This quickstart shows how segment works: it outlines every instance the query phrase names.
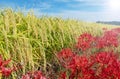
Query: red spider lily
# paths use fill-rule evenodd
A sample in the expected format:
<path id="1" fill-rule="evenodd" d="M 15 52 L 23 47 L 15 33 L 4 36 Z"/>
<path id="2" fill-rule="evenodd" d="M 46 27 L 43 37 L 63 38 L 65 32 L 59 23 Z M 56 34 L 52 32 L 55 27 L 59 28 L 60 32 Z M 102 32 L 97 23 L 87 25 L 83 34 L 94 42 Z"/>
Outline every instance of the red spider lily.
<path id="1" fill-rule="evenodd" d="M 71 49 L 68 48 L 64 49 L 56 55 L 60 58 L 65 58 L 66 59 L 72 56 L 73 56 L 73 51 L 72 53 Z"/>
<path id="2" fill-rule="evenodd" d="M 119 46 L 118 37 L 118 32 L 112 30 L 110 31 L 106 31 L 102 37 L 100 37 L 96 40 L 97 42 L 97 46 L 98 48 L 102 48 L 111 46 L 118 47 Z"/>
<path id="3" fill-rule="evenodd" d="M 112 52 L 99 52 L 94 55 L 91 55 L 92 58 L 89 58 L 85 56 L 79 55 L 75 54 L 77 55 L 72 56 L 72 59 L 70 60 L 65 68 L 69 70 L 70 70 L 70 72 L 69 79 L 75 79 L 73 78 L 82 79 L 110 79 L 108 78 L 112 79 L 111 78 L 115 79 L 119 78 L 118 79 L 120 78 L 120 61 L 118 59 L 119 57 Z M 66 75 L 64 74 L 60 74 L 64 76 Z"/>
<path id="4" fill-rule="evenodd" d="M 104 64 L 110 64 L 115 61 L 118 57 L 111 52 L 107 53 L 109 52 L 98 52 L 95 57 L 96 62 Z"/>
<path id="5" fill-rule="evenodd" d="M 67 79 L 67 77 L 66 72 L 60 72 L 60 75 L 58 79 Z"/>
<path id="6" fill-rule="evenodd" d="M 31 79 L 30 75 L 28 74 L 24 75 L 23 75 L 21 79 Z"/>
<path id="7" fill-rule="evenodd" d="M 101 76 L 99 77 L 107 79 L 111 77 L 111 78 L 115 79 L 119 78 L 118 79 L 120 78 L 120 63 L 119 65 L 120 61 L 119 62 L 118 58 L 114 53 L 108 52 L 100 52 L 102 53 L 98 53 L 96 56 L 96 63 L 99 63 L 99 68 L 102 70 L 99 71 L 99 75 L 97 76 Z"/>
<path id="8" fill-rule="evenodd" d="M 14 70 L 13 69 L 15 68 L 8 68 L 6 67 L 9 63 L 11 60 L 11 59 L 5 61 L 3 60 L 1 54 L 0 57 L 0 74 L 1 72 L 2 76 L 9 77 L 9 75 L 11 75 L 11 74 Z"/>
<path id="9" fill-rule="evenodd" d="M 22 78 L 20 79 L 31 79 L 33 73 L 31 72 L 26 73 L 28 74 L 22 75 Z"/>
<path id="10" fill-rule="evenodd" d="M 73 51 L 72 53 L 71 49 L 67 48 L 65 50 L 64 48 L 61 52 L 60 51 L 57 55 L 62 65 L 65 66 L 67 63 L 68 62 L 70 61 L 72 56 L 74 56 Z"/>
<path id="11" fill-rule="evenodd" d="M 21 79 L 46 79 L 43 75 L 41 71 L 37 71 L 33 72 L 30 72 L 25 75 L 23 75 Z"/>
<path id="12" fill-rule="evenodd" d="M 14 69 L 9 68 L 1 67 L 1 72 L 3 76 L 8 77 L 10 76 L 8 75 L 12 75 L 11 74 L 13 70 Z"/>
<path id="13" fill-rule="evenodd" d="M 71 58 L 73 59 L 71 60 L 67 67 L 73 70 L 76 69 L 74 70 L 78 69 L 79 70 L 83 68 L 84 67 L 85 68 L 88 64 L 88 58 L 87 60 L 86 56 L 79 56 L 77 55 Z"/>
<path id="14" fill-rule="evenodd" d="M 71 72 L 70 77 L 68 78 L 72 79 L 76 77 L 78 78 L 76 79 L 81 79 L 79 78 L 83 79 L 81 78 L 90 79 L 92 78 L 92 76 L 93 72 L 94 74 L 93 70 L 87 68 L 90 67 L 90 63 L 92 63 L 88 61 L 90 60 L 85 56 L 80 56 L 76 55 L 76 57 L 75 55 L 68 66 L 68 68 Z M 77 77 L 76 75 L 77 73 Z"/>
<path id="15" fill-rule="evenodd" d="M 119 34 L 120 32 L 120 28 L 116 28 L 111 30 Z"/>
<path id="16" fill-rule="evenodd" d="M 1 54 L 0 57 L 0 67 L 3 66 L 9 65 L 7 64 L 12 60 L 10 59 L 5 61 L 3 60 Z"/>
<path id="17" fill-rule="evenodd" d="M 33 78 L 36 79 L 47 79 L 43 76 L 42 72 L 38 71 L 35 71 L 33 75 Z"/>
<path id="18" fill-rule="evenodd" d="M 78 41 L 76 45 L 77 48 L 82 50 L 83 51 L 84 51 L 91 47 L 91 45 L 95 38 L 90 34 L 86 33 L 85 33 L 81 35 L 80 36 L 78 39 Z"/>

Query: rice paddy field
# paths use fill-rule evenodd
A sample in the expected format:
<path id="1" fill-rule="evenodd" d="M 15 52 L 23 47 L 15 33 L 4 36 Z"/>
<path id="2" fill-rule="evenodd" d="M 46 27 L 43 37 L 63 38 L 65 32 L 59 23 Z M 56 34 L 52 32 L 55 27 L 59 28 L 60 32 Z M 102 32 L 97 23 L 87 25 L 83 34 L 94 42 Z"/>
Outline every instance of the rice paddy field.
<path id="1" fill-rule="evenodd" d="M 6 9 L 2 11 L 0 11 L 0 53 L 4 60 L 11 59 L 11 61 L 8 66 L 8 67 L 12 67 L 13 65 L 16 67 L 21 67 L 16 71 L 11 74 L 9 78 L 4 77 L 6 78 L 3 79 L 19 79 L 21 75 L 26 73 L 29 71 L 40 70 L 45 73 L 51 68 L 55 66 L 56 64 L 59 65 L 59 61 L 57 59 L 56 55 L 61 49 L 66 48 L 70 48 L 74 47 L 74 42 L 75 44 L 77 39 L 81 34 L 86 32 L 91 34 L 94 36 L 100 36 L 103 32 L 103 28 L 105 28 L 110 29 L 119 27 L 120 26 L 105 25 L 103 24 L 91 23 L 79 21 L 80 20 L 65 19 L 54 17 L 43 16 L 39 17 L 35 16 L 33 13 L 29 12 L 29 13 L 25 15 L 24 13 L 20 12 L 14 12 L 14 11 L 10 9 Z M 1 78 L 2 79 L 2 75 Z"/>

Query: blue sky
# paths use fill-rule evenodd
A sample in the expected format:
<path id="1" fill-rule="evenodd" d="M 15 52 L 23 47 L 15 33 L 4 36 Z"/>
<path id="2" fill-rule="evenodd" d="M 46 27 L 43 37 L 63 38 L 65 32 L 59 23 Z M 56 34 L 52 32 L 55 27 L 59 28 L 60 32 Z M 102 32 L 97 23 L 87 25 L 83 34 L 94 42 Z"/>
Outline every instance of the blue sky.
<path id="1" fill-rule="evenodd" d="M 120 6 L 113 5 L 115 4 L 119 2 L 120 2 L 120 0 L 0 0 L 0 8 L 7 8 L 5 7 L 14 8 L 12 9 L 17 10 L 19 7 L 22 11 L 23 9 L 23 12 L 27 12 L 31 9 L 33 10 L 35 15 L 39 16 L 43 15 L 54 16 L 65 18 L 80 19 L 78 20 L 89 21 L 96 21 L 100 20 L 109 21 L 116 20 L 116 21 L 120 20 L 120 15 L 119 17 L 120 11 Z M 112 1 L 111 3 L 110 5 L 110 1 Z M 113 2 L 117 1 L 116 2 L 116 3 Z M 118 3 L 117 5 L 119 5 Z"/>

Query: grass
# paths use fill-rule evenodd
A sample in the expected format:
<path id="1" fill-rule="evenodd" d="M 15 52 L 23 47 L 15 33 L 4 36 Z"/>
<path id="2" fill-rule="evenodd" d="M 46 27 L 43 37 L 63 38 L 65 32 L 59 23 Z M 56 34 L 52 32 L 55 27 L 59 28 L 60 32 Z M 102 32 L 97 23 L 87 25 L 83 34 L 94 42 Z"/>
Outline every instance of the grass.
<path id="1" fill-rule="evenodd" d="M 63 20 L 62 18 L 52 17 L 44 17 L 44 16 L 39 18 L 34 15 L 35 14 L 29 13 L 26 15 L 20 12 L 14 12 L 14 11 L 10 9 L 6 9 L 6 10 L 0 12 L 0 55 L 1 53 L 5 60 L 6 59 L 12 58 L 12 62 L 11 65 L 14 64 L 20 63 L 23 67 L 21 70 L 21 71 L 14 73 L 13 73 L 12 77 L 13 79 L 17 76 L 19 72 L 21 73 L 23 74 L 27 72 L 29 70 L 36 70 L 39 68 L 41 68 L 45 73 L 47 65 L 53 65 L 51 64 L 53 60 L 57 60 L 54 57 L 57 52 L 58 51 L 59 51 L 63 48 L 69 47 L 73 47 L 73 45 L 76 41 L 77 37 L 84 32 L 87 32 L 92 34 L 96 36 L 96 35 L 100 35 L 102 32 L 103 31 L 102 28 L 107 28 L 109 29 L 114 28 L 119 26 L 114 26 L 100 24 L 92 23 L 88 23 L 75 20 L 67 19 Z"/>

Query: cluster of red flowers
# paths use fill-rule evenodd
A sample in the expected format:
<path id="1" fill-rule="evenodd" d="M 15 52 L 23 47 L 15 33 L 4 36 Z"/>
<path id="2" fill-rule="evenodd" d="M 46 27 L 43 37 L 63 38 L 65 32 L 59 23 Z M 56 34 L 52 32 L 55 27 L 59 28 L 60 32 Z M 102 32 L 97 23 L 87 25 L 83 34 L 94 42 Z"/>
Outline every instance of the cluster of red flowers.
<path id="1" fill-rule="evenodd" d="M 5 61 L 3 59 L 1 55 L 0 56 L 0 74 L 2 74 L 2 76 L 7 77 L 11 75 L 11 74 L 14 70 L 14 68 L 8 68 L 6 67 L 9 63 L 11 60 L 10 59 Z"/>
<path id="2" fill-rule="evenodd" d="M 91 47 L 91 45 L 95 39 L 91 34 L 85 33 L 81 35 L 80 36 L 78 39 L 78 44 L 77 42 L 76 47 L 82 50 L 83 51 L 84 51 Z"/>
<path id="3" fill-rule="evenodd" d="M 108 46 L 118 47 L 119 44 L 118 39 L 118 33 L 116 31 L 112 30 L 110 31 L 106 31 L 102 37 L 100 37 L 96 40 L 99 40 L 97 41 L 98 45 L 99 48 L 110 47 Z"/>
<path id="4" fill-rule="evenodd" d="M 68 56 L 69 57 L 64 59 L 69 59 L 69 62 L 65 60 L 63 62 L 64 57 L 59 59 L 60 61 L 60 62 L 64 63 L 64 69 L 65 67 L 67 71 L 62 73 L 63 74 L 61 74 L 59 79 L 68 79 L 66 78 L 72 79 L 76 78 L 77 79 L 120 79 L 120 64 L 119 57 L 115 54 L 113 53 L 115 52 L 96 52 L 96 54 L 92 54 L 92 55 L 88 57 L 83 55 L 79 55 L 75 54 L 71 57 Z M 63 49 L 65 50 L 61 52 L 58 54 L 63 53 L 65 53 L 67 57 L 66 51 L 67 52 L 71 52 L 72 51 L 67 51 L 67 49 Z M 69 73 L 69 76 L 67 76 L 67 73 Z M 61 57 L 63 56 L 62 54 Z"/>
<path id="5" fill-rule="evenodd" d="M 108 31 L 106 29 L 104 33 L 102 36 L 98 37 L 92 36 L 91 34 L 87 33 L 85 33 L 81 35 L 80 36 L 78 39 L 78 41 L 76 45 L 76 47 L 82 51 L 84 51 L 90 48 L 96 48 L 96 47 L 100 49 L 103 48 L 112 46 L 110 47 L 118 47 L 119 45 L 119 39 L 118 39 L 120 36 L 120 28 L 116 28 Z"/>
<path id="6" fill-rule="evenodd" d="M 96 37 L 91 35 L 91 34 L 86 33 L 79 36 L 76 46 L 81 51 L 85 51 L 89 49 L 90 50 L 85 53 L 93 52 L 92 51 L 92 48 L 96 48 L 96 52 L 95 50 L 93 53 L 89 54 L 89 56 L 83 53 L 79 54 L 79 51 L 77 52 L 74 53 L 71 49 L 67 48 L 62 50 L 62 51 L 57 54 L 58 58 L 60 61 L 60 62 L 64 68 L 65 71 L 61 72 L 59 78 L 60 79 L 120 79 L 120 65 L 119 54 L 117 54 L 115 50 L 115 53 L 114 50 L 109 51 L 103 50 L 101 51 L 99 50 L 108 47 L 118 47 L 119 45 L 119 39 L 120 29 L 118 28 L 116 29 L 115 29 L 108 31 L 105 30 L 104 34 L 100 37 Z"/>
<path id="7" fill-rule="evenodd" d="M 28 72 L 27 74 L 23 75 L 21 79 L 46 79 L 45 75 L 44 77 L 41 71 L 35 71 L 33 72 Z"/>

